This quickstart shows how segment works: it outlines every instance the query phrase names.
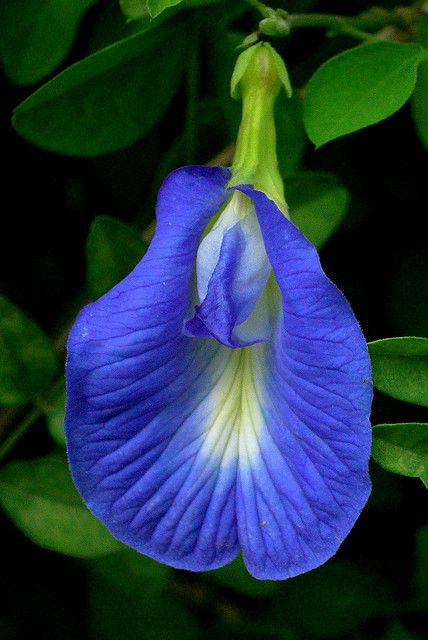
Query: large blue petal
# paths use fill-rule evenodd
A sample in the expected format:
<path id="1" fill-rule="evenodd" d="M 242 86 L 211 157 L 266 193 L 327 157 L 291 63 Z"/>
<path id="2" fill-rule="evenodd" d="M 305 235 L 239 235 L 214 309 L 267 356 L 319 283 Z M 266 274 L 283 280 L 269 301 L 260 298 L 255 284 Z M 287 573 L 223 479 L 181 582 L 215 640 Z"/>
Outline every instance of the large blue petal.
<path id="1" fill-rule="evenodd" d="M 267 251 L 282 298 L 282 319 L 275 337 L 270 346 L 265 348 L 264 364 L 258 378 L 259 407 L 256 419 L 264 425 L 258 428 L 258 447 L 246 455 L 246 439 L 241 438 L 237 494 L 238 534 L 247 567 L 255 577 L 272 579 L 290 577 L 316 567 L 332 556 L 353 525 L 370 493 L 368 471 L 371 437 L 369 418 L 372 395 L 370 364 L 365 341 L 358 324 L 344 296 L 323 273 L 315 248 L 265 195 L 248 187 L 242 187 L 255 204 Z"/>
<path id="2" fill-rule="evenodd" d="M 238 553 L 235 500 L 236 464 L 220 467 L 216 456 L 210 461 L 203 447 L 215 418 L 212 409 L 220 403 L 227 407 L 227 401 L 217 383 L 222 373 L 233 374 L 233 362 L 229 362 L 230 352 L 213 341 L 203 341 L 183 336 L 183 323 L 190 306 L 195 257 L 203 228 L 228 196 L 225 187 L 230 172 L 220 168 L 187 168 L 171 173 L 160 191 L 157 210 L 157 230 L 146 256 L 130 275 L 99 300 L 82 310 L 70 335 L 68 346 L 66 431 L 70 464 L 75 483 L 89 507 L 117 537 L 138 550 L 174 566 L 198 570 L 220 566 L 231 560 Z M 226 434 L 219 434 L 218 442 L 211 437 L 211 450 L 227 446 Z"/>
<path id="3" fill-rule="evenodd" d="M 371 395 L 367 350 L 360 329 L 343 296 L 323 274 L 314 248 L 263 194 L 243 188 L 254 199 L 269 259 L 281 290 L 283 317 L 271 326 L 276 329 L 272 342 L 232 350 L 212 340 L 185 337 L 183 326 L 191 308 L 192 279 L 197 248 L 204 227 L 227 196 L 225 188 L 229 173 L 220 169 L 189 168 L 173 173 L 167 180 L 159 197 L 157 233 L 143 261 L 121 284 L 82 312 L 70 336 L 67 370 L 68 395 L 66 429 L 71 468 L 75 482 L 90 508 L 118 538 L 148 555 L 178 567 L 200 570 L 221 566 L 231 560 L 242 546 L 248 569 L 259 578 L 285 578 L 315 567 L 332 555 L 353 524 L 368 495 L 367 465 L 370 439 L 368 420 Z"/>

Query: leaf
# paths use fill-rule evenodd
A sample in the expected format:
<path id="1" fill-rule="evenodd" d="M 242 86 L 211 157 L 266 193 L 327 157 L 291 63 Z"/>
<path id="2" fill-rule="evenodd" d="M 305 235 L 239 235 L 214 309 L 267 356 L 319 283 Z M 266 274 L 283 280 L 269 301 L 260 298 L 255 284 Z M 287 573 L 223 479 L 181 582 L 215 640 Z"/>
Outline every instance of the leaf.
<path id="1" fill-rule="evenodd" d="M 425 477 L 428 472 L 428 424 L 420 423 L 403 423 L 399 424 L 385 424 L 373 426 L 373 435 L 372 456 L 376 462 L 388 471 L 410 477 Z"/>
<path id="2" fill-rule="evenodd" d="M 176 5 L 180 4 L 183 0 L 147 0 L 146 2 L 148 10 L 152 18 L 156 17 L 158 15 L 164 11 L 164 10 Z"/>
<path id="3" fill-rule="evenodd" d="M 2 66 L 6 75 L 12 82 L 22 85 L 31 85 L 39 82 L 52 72 L 68 55 L 76 35 L 80 21 L 87 10 L 95 4 L 98 0 L 28 0 L 0 0 L 0 57 Z"/>
<path id="4" fill-rule="evenodd" d="M 205 573 L 207 579 L 242 594 L 255 597 L 263 597 L 268 596 L 277 590 L 279 583 L 272 581 L 263 581 L 253 578 L 246 569 L 241 556 L 240 556 L 231 563 L 216 570 Z"/>
<path id="5" fill-rule="evenodd" d="M 57 552 L 78 557 L 91 557 L 104 555 L 124 548 L 85 507 L 72 482 L 65 457 L 55 454 L 27 461 L 15 461 L 0 470 L 0 502 L 7 514 L 18 528 L 38 545 Z"/>
<path id="6" fill-rule="evenodd" d="M 10 302 L 7 298 L 0 294 L 0 404 L 13 406 L 26 403 L 34 399 L 49 388 L 57 371 L 58 363 L 48 338 L 36 323 L 29 318 L 17 307 Z"/>
<path id="7" fill-rule="evenodd" d="M 145 135 L 164 114 L 179 85 L 185 60 L 184 51 L 184 30 L 176 23 L 129 37 L 99 51 L 68 68 L 34 93 L 16 108 L 12 121 L 16 130 L 30 142 L 47 150 L 78 156 L 95 156 L 129 146 Z"/>
<path id="8" fill-rule="evenodd" d="M 149 14 L 147 4 L 147 0 L 119 0 L 119 4 L 122 11 L 128 20 L 138 20 L 145 19 Z"/>
<path id="9" fill-rule="evenodd" d="M 291 219 L 316 247 L 320 248 L 334 232 L 346 214 L 349 201 L 349 193 L 334 174 L 324 173 L 307 172 L 288 176 L 285 181 L 286 196 L 290 209 Z"/>
<path id="10" fill-rule="evenodd" d="M 372 367 L 373 384 L 379 390 L 399 400 L 421 405 L 428 407 L 428 338 L 399 337 L 380 340 L 368 344 Z"/>
<path id="11" fill-rule="evenodd" d="M 140 235 L 130 227 L 113 218 L 105 216 L 97 216 L 93 222 L 88 236 L 86 249 L 87 277 L 88 288 L 92 297 L 97 298 L 104 294 L 127 275 L 141 259 L 147 250 L 147 244 L 142 240 Z"/>
<path id="12" fill-rule="evenodd" d="M 428 152 L 428 60 L 421 64 L 418 72 L 418 76 L 412 100 L 412 113 L 415 127 L 420 139 Z M 428 15 L 423 15 L 420 22 L 418 32 L 417 41 L 428 50 Z"/>
<path id="13" fill-rule="evenodd" d="M 405 103 L 412 93 L 416 82 L 418 64 L 428 56 L 422 46 L 413 43 L 407 44 L 383 41 L 360 46 L 346 51 L 330 59 L 319 68 L 309 81 L 305 95 L 304 112 L 305 127 L 310 138 L 318 148 L 327 142 L 378 122 L 393 114 Z"/>
<path id="14" fill-rule="evenodd" d="M 186 7 L 192 8 L 207 5 L 216 4 L 224 0 L 119 0 L 120 6 L 125 16 L 130 20 L 138 20 L 143 19 L 148 15 L 154 18 L 158 16 L 166 10 L 181 4 Z"/>

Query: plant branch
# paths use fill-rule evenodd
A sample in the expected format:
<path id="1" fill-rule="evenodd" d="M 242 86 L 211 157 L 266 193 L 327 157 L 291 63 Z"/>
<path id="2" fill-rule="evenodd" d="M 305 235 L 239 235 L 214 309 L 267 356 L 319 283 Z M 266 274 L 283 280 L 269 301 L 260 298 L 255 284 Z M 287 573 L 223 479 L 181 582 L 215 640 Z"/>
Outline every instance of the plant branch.
<path id="1" fill-rule="evenodd" d="M 263 18 L 259 26 L 261 33 L 268 35 L 286 35 L 293 30 L 303 28 L 324 28 L 336 34 L 345 34 L 361 40 L 370 40 L 375 37 L 375 33 L 387 27 L 393 27 L 405 31 L 412 29 L 421 17 L 425 3 L 416 2 L 409 7 L 399 7 L 389 10 L 378 7 L 374 7 L 356 16 L 346 16 L 335 14 L 322 13 L 290 14 L 281 9 L 273 9 L 256 0 L 246 0 L 249 4 L 259 12 Z M 263 25 L 269 21 L 269 30 L 265 30 Z M 279 25 L 275 31 L 275 21 Z"/>

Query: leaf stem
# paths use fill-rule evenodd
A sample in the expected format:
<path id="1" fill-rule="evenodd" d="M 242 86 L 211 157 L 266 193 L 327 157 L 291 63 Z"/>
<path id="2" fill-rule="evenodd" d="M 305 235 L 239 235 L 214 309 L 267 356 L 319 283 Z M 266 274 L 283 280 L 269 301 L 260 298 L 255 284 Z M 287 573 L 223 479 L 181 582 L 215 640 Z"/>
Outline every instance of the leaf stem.
<path id="1" fill-rule="evenodd" d="M 14 430 L 9 435 L 4 441 L 0 447 L 0 461 L 2 461 L 14 447 L 16 443 L 20 440 L 36 421 L 42 417 L 43 413 L 40 407 L 34 406 L 30 411 L 18 424 Z"/>

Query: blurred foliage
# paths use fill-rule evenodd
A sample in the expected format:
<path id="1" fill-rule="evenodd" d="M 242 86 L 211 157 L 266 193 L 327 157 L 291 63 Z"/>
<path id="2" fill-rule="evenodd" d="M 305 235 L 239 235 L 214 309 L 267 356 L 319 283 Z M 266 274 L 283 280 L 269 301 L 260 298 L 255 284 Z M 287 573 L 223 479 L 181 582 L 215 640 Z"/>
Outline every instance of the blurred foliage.
<path id="1" fill-rule="evenodd" d="M 16 525 L 20 529 L 36 543 L 51 550 L 77 557 L 88 557 L 107 554 L 121 548 L 122 544 L 115 540 L 100 522 L 90 514 L 76 490 L 70 476 L 65 457 L 56 452 L 47 456 L 27 461 L 14 461 L 0 469 L 0 502 L 6 512 Z"/>
<path id="2" fill-rule="evenodd" d="M 4 405 L 15 405 L 24 403 L 35 398 L 41 393 L 49 388 L 58 369 L 58 363 L 48 338 L 37 325 L 6 298 L 0 294 L 0 348 L 1 352 L 0 365 L 0 402 Z"/>
<path id="3" fill-rule="evenodd" d="M 147 246 L 138 233 L 128 226 L 112 218 L 105 216 L 99 216 L 94 219 L 89 232 L 86 249 L 87 255 L 87 282 L 90 295 L 95 299 L 104 294 L 127 275 L 132 270 L 145 254 Z"/>
<path id="4" fill-rule="evenodd" d="M 47 2 L 41 2 L 37 0 L 16 0 L 12 3 L 7 0 L 0 0 L 0 21 L 4 26 L 0 31 L 0 61 L 6 75 L 16 84 L 29 85 L 38 83 L 55 70 L 69 54 L 78 30 L 79 23 L 85 14 L 98 0 L 51 0 Z"/>
<path id="5" fill-rule="evenodd" d="M 335 559 L 319 569 L 284 583 L 258 581 L 247 574 L 241 558 L 222 568 L 202 575 L 173 570 L 125 548 L 89 513 L 72 484 L 64 452 L 64 387 L 58 361 L 63 360 L 66 335 L 77 309 L 90 299 L 99 297 L 132 269 L 148 248 L 158 187 L 171 169 L 186 163 L 206 163 L 220 154 L 221 162 L 229 164 L 240 116 L 240 104 L 230 99 L 230 79 L 240 42 L 256 29 L 260 15 L 243 0 L 120 0 L 50 0 L 46 2 L 0 0 L 0 61 L 3 72 L 4 207 L 0 279 L 0 434 L 2 438 L 0 484 L 4 595 L 0 607 L 0 638 L 8 640 L 28 638 L 102 640 L 225 638 L 300 640 L 335 638 L 342 640 L 421 640 L 428 629 L 428 555 L 427 494 L 421 482 L 392 475 L 372 463 L 373 493 L 368 506 Z M 417 43 L 377 42 L 360 46 L 348 36 L 326 37 L 323 30 L 303 29 L 272 42 L 287 62 L 294 93 L 291 100 L 281 95 L 276 108 L 279 163 L 293 220 L 320 249 L 325 271 L 346 292 L 369 340 L 376 394 L 374 408 L 374 459 L 392 472 L 427 479 L 427 342 L 421 338 L 383 339 L 391 335 L 428 336 L 428 249 L 423 228 L 427 197 L 428 95 L 425 18 L 418 32 L 408 32 Z M 328 11 L 352 15 L 373 7 L 368 1 L 279 0 L 274 4 L 291 12 Z M 403 107 L 415 87 L 411 108 Z M 384 0 L 382 8 L 392 8 L 398 3 Z M 328 144 L 315 154 L 309 139 L 318 146 Z M 17 445 L 14 434 L 26 434 Z M 13 131 L 8 122 L 14 107 Z"/>

